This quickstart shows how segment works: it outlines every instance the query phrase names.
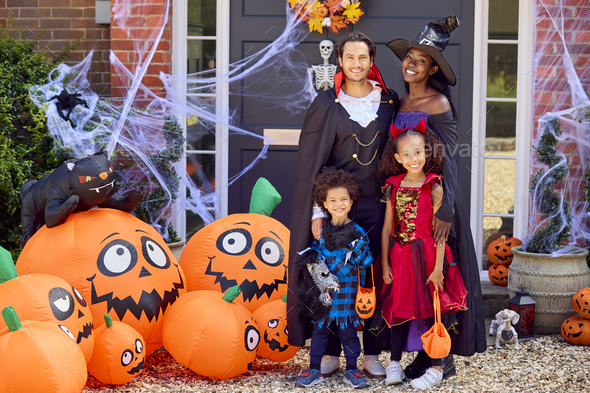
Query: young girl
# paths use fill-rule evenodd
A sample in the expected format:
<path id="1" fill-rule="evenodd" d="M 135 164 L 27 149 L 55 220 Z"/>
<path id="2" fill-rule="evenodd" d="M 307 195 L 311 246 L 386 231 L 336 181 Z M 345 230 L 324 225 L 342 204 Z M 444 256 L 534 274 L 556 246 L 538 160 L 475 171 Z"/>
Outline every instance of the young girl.
<path id="1" fill-rule="evenodd" d="M 386 370 L 386 385 L 401 383 L 405 376 L 399 362 L 405 345 L 409 340 L 414 347 L 410 350 L 422 350 L 419 336 L 431 327 L 434 313 L 432 295 L 433 291 L 439 291 L 442 313 L 452 313 L 466 309 L 466 290 L 449 248 L 444 242 L 435 244 L 433 233 L 433 216 L 441 205 L 443 194 L 441 171 L 443 158 L 442 146 L 432 132 L 427 132 L 424 119 L 417 126 L 401 129 L 391 126 L 393 137 L 384 150 L 381 166 L 383 172 L 390 176 L 385 185 L 387 200 L 385 220 L 382 232 L 382 254 L 383 276 L 385 284 L 382 299 L 383 304 L 382 315 L 391 328 L 391 361 Z M 411 385 L 418 390 L 440 385 L 443 376 L 441 369 L 442 359 L 432 359 L 432 365 L 422 377 L 412 380 Z"/>
<path id="2" fill-rule="evenodd" d="M 362 323 L 355 309 L 355 303 L 358 285 L 357 272 L 364 280 L 365 268 L 370 266 L 373 261 L 365 231 L 348 217 L 349 211 L 360 195 L 360 182 L 358 176 L 344 171 L 324 167 L 321 173 L 314 179 L 313 200 L 331 216 L 325 220 L 319 242 L 314 240 L 311 248 L 317 251 L 313 256 L 312 263 L 319 258 L 323 259 L 332 274 L 336 275 L 340 282 L 339 292 L 331 292 L 331 303 L 326 316 L 315 313 L 310 349 L 310 366 L 296 382 L 299 386 L 309 387 L 321 382 L 323 378 L 320 371 L 320 364 L 326 349 L 330 332 L 338 332 L 344 351 L 347 363 L 344 382 L 355 388 L 367 386 L 367 382 L 357 367 L 357 360 L 361 349 L 356 328 Z M 307 307 L 313 307 L 310 303 Z"/>

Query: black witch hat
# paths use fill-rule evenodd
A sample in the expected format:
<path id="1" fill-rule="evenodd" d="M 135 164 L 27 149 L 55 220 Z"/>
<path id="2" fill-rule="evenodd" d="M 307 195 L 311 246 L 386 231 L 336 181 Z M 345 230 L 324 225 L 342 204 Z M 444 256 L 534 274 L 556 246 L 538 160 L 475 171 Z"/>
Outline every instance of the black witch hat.
<path id="1" fill-rule="evenodd" d="M 443 75 L 447 80 L 448 84 L 452 86 L 456 85 L 456 78 L 452 69 L 444 58 L 442 54 L 449 41 L 451 32 L 460 25 L 460 20 L 455 16 L 448 16 L 448 17 L 428 23 L 420 32 L 412 42 L 404 39 L 396 39 L 391 41 L 387 45 L 396 55 L 402 62 L 409 48 L 417 48 L 423 50 L 431 56 L 439 67 Z"/>

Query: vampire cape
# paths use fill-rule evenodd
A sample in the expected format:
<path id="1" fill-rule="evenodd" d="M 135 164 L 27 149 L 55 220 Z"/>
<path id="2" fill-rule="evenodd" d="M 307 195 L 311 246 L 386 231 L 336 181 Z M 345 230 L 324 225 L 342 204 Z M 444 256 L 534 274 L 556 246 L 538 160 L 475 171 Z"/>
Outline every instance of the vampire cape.
<path id="1" fill-rule="evenodd" d="M 373 64 L 367 77 L 379 83 L 382 88 L 377 118 L 365 127 L 361 127 L 357 122 L 351 120 L 349 114 L 339 101 L 338 96 L 344 77 L 341 71 L 335 77 L 335 87 L 319 94 L 309 108 L 303 124 L 299 143 L 293 207 L 290 227 L 289 276 L 288 285 L 290 294 L 297 293 L 299 269 L 304 268 L 297 253 L 307 248 L 313 240 L 311 232 L 312 198 L 312 178 L 318 174 L 323 166 L 328 165 L 357 174 L 361 179 L 361 198 L 353 207 L 349 216 L 368 232 L 370 242 L 369 247 L 376 257 L 380 252 L 380 241 L 385 205 L 380 203 L 381 189 L 385 179 L 378 169 L 380 157 L 387 140 L 390 136 L 389 129 L 393 116 L 399 108 L 399 100 L 397 94 L 385 86 L 377 69 Z M 312 326 L 311 319 L 296 312 L 287 312 L 290 345 L 303 346 L 307 338 L 311 337 Z M 287 296 L 288 310 L 297 310 L 300 300 L 295 296 Z"/>

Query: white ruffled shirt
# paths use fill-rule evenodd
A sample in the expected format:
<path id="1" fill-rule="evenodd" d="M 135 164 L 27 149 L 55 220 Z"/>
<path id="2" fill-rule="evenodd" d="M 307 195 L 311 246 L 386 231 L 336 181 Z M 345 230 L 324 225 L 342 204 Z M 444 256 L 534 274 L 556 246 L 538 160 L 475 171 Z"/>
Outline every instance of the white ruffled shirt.
<path id="1" fill-rule="evenodd" d="M 341 104 L 350 115 L 350 119 L 357 122 L 364 128 L 372 121 L 378 117 L 377 112 L 380 104 L 382 87 L 378 85 L 378 82 L 372 80 L 368 80 L 373 86 L 373 91 L 366 96 L 361 98 L 352 97 L 348 95 L 341 89 L 339 93 L 338 98 Z"/>

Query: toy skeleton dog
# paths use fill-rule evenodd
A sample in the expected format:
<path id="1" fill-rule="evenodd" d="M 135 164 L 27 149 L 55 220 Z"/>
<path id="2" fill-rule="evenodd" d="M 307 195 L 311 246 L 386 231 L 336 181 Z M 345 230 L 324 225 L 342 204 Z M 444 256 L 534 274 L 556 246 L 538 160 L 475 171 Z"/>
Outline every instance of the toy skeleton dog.
<path id="1" fill-rule="evenodd" d="M 492 335 L 496 335 L 495 345 L 498 350 L 500 347 L 500 342 L 505 343 L 515 342 L 514 348 L 519 349 L 518 335 L 513 326 L 511 325 L 518 323 L 520 316 L 515 311 L 504 309 L 496 314 L 496 320 L 492 321 L 489 334 Z"/>

